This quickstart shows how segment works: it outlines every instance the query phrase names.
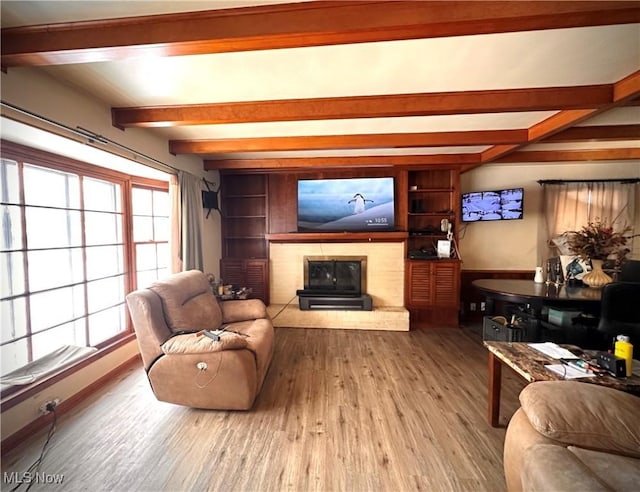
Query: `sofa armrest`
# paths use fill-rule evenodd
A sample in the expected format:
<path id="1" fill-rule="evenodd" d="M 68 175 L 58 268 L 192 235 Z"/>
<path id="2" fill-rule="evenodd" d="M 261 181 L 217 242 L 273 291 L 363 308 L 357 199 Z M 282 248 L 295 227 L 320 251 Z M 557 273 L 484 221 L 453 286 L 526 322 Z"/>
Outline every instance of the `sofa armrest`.
<path id="1" fill-rule="evenodd" d="M 219 351 L 244 349 L 248 347 L 248 342 L 245 336 L 232 333 L 225 333 L 220 336 L 220 341 L 215 341 L 203 335 L 191 334 L 178 335 L 171 338 L 164 343 L 161 348 L 165 355 L 179 354 L 205 354 Z"/>
<path id="2" fill-rule="evenodd" d="M 532 426 L 542 435 L 565 444 L 591 449 L 636 457 L 640 456 L 640 398 L 621 391 L 594 384 L 572 381 L 545 381 L 531 384 L 524 388 L 520 395 L 521 406 Z"/>
<path id="3" fill-rule="evenodd" d="M 233 300 L 221 302 L 222 318 L 222 323 L 231 323 L 256 319 L 268 318 L 266 307 L 262 300 L 258 299 L 248 299 L 246 300 Z"/>

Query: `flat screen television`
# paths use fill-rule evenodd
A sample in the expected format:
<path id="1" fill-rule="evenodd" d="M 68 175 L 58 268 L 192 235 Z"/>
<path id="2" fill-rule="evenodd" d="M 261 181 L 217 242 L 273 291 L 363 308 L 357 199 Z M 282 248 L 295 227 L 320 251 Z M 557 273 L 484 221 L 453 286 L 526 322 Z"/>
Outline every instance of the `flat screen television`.
<path id="1" fill-rule="evenodd" d="M 298 180 L 297 201 L 297 227 L 299 232 L 321 231 L 328 232 L 394 231 L 394 177 L 373 177 L 369 178 L 304 179 Z"/>
<path id="2" fill-rule="evenodd" d="M 523 218 L 523 198 L 524 192 L 523 188 L 514 188 L 494 191 L 470 192 L 462 194 L 462 222 L 490 221 L 503 220 L 514 220 Z"/>

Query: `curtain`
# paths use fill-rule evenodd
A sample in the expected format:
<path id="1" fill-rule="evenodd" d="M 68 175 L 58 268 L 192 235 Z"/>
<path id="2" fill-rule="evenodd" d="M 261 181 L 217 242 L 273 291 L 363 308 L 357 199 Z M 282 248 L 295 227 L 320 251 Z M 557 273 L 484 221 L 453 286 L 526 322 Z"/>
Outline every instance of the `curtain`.
<path id="1" fill-rule="evenodd" d="M 171 175 L 169 184 L 170 210 L 170 235 L 169 239 L 170 247 L 170 273 L 177 273 L 181 271 L 183 266 L 180 251 L 180 196 L 178 179 L 177 175 Z"/>
<path id="2" fill-rule="evenodd" d="M 599 219 L 607 223 L 612 224 L 615 230 L 621 230 L 628 225 L 633 226 L 635 214 L 635 192 L 637 185 L 633 183 L 599 182 L 590 183 L 591 187 L 591 195 L 589 217 L 590 222 Z"/>
<path id="3" fill-rule="evenodd" d="M 616 181 L 588 181 L 584 182 L 563 182 L 543 183 L 543 206 L 544 230 L 540 236 L 544 242 L 538 249 L 538 264 L 544 264 L 546 258 L 560 254 L 569 254 L 560 236 L 567 231 L 578 230 L 589 222 L 600 220 L 613 226 L 618 232 L 628 225 L 633 227 L 635 223 L 635 208 L 637 183 L 628 183 Z M 632 251 L 632 240 L 627 244 Z"/>
<path id="4" fill-rule="evenodd" d="M 177 202 L 179 225 L 179 250 L 177 256 L 181 262 L 181 270 L 187 270 L 195 269 L 203 271 L 203 259 L 202 240 L 203 232 L 202 179 L 180 170 L 178 174 L 178 182 L 177 191 L 179 196 Z"/>

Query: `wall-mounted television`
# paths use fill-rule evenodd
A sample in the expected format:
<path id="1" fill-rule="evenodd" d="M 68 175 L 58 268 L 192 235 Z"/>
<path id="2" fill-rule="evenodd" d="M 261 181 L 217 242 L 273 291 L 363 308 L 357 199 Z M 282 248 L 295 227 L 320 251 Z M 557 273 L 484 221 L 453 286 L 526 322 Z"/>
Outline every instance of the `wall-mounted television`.
<path id="1" fill-rule="evenodd" d="M 297 202 L 297 227 L 299 232 L 322 231 L 328 232 L 389 231 L 394 230 L 394 177 L 372 177 L 368 178 L 306 179 L 298 179 Z"/>
<path id="2" fill-rule="evenodd" d="M 503 220 L 514 220 L 523 218 L 523 202 L 524 188 L 514 188 L 493 191 L 469 192 L 462 194 L 462 222 L 490 221 Z"/>

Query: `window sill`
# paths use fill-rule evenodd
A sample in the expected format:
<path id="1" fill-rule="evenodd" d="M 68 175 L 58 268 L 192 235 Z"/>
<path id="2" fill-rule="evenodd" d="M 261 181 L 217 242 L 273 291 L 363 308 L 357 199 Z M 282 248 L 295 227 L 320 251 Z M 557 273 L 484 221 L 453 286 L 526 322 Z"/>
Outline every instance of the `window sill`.
<path id="1" fill-rule="evenodd" d="M 35 383 L 22 386 L 12 386 L 3 391 L 1 395 L 1 408 L 3 412 L 22 402 L 58 382 L 68 377 L 72 374 L 93 363 L 110 353 L 124 346 L 136 338 L 135 333 L 127 333 L 119 338 L 85 358 Z"/>

